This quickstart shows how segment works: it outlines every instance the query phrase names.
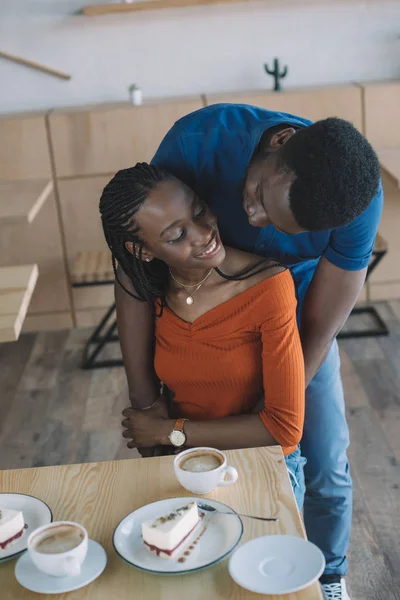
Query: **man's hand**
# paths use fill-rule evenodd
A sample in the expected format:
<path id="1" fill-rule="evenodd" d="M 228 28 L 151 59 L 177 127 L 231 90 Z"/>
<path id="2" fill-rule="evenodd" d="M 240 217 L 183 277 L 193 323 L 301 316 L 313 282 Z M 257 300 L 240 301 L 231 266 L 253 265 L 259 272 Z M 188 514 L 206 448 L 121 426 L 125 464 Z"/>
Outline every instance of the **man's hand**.
<path id="1" fill-rule="evenodd" d="M 132 408 L 125 408 L 122 413 L 125 418 L 122 422 L 122 426 L 127 429 L 123 433 L 123 437 L 131 440 L 127 445 L 128 448 L 145 448 L 147 449 L 160 444 L 160 439 L 164 438 L 167 431 L 173 430 L 169 420 L 167 403 L 164 397 L 161 395 L 152 408 L 145 410 L 136 410 Z"/>

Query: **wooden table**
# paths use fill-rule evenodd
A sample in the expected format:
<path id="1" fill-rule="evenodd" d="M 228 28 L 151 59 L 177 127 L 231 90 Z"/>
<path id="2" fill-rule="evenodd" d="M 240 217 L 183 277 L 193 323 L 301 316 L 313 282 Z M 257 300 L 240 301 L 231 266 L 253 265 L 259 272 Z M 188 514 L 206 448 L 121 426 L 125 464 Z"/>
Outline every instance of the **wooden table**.
<path id="1" fill-rule="evenodd" d="M 71 595 L 63 594 L 57 598 L 80 600 L 125 600 L 130 597 L 139 600 L 248 600 L 252 599 L 323 600 L 317 583 L 298 593 L 285 596 L 264 596 L 248 592 L 235 584 L 228 574 L 227 561 L 199 573 L 177 577 L 154 576 L 135 569 L 118 557 L 112 546 L 112 535 L 115 527 L 125 515 L 144 504 L 164 498 L 189 495 L 177 482 L 173 472 L 172 457 L 140 459 L 5 471 L 0 472 L 0 491 L 5 492 L 17 492 L 31 494 L 44 500 L 53 510 L 55 520 L 72 520 L 82 523 L 88 530 L 89 536 L 102 544 L 108 554 L 108 563 L 105 571 L 96 581 Z M 235 485 L 218 489 L 208 496 L 228 504 L 237 511 L 261 516 L 278 515 L 279 523 L 266 523 L 244 519 L 244 541 L 267 534 L 289 534 L 304 537 L 304 531 L 296 505 L 280 447 L 227 451 L 229 462 L 239 470 L 239 480 Z M 15 560 L 0 565 L 0 587 L 2 600 L 51 599 L 55 596 L 37 594 L 27 591 L 18 584 L 14 576 Z"/>

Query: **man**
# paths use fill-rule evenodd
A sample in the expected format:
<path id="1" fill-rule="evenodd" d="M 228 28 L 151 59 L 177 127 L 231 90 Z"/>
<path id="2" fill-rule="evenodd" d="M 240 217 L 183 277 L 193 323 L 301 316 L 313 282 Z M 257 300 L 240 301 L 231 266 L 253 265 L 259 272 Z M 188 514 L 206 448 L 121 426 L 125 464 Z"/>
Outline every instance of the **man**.
<path id="1" fill-rule="evenodd" d="M 245 105 L 219 104 L 202 109 L 179 120 L 167 134 L 152 162 L 166 168 L 197 191 L 217 215 L 220 231 L 226 244 L 273 258 L 290 267 L 297 286 L 299 324 L 304 354 L 307 386 L 305 426 L 301 448 L 308 461 L 306 468 L 307 491 L 304 512 L 308 538 L 323 550 L 326 560 L 326 569 L 321 581 L 326 600 L 349 600 L 344 579 L 347 569 L 346 553 L 350 534 L 352 507 L 351 481 L 346 453 L 349 442 L 336 337 L 352 309 L 363 286 L 383 204 L 378 160 L 369 143 L 349 122 L 334 118 L 312 123 L 296 116 L 273 112 Z M 158 384 L 153 373 L 153 321 L 147 306 L 130 297 L 117 284 L 116 293 L 118 326 L 133 407 L 142 408 L 150 405 L 158 396 Z M 129 288 L 129 280 L 120 273 L 123 284 Z"/>

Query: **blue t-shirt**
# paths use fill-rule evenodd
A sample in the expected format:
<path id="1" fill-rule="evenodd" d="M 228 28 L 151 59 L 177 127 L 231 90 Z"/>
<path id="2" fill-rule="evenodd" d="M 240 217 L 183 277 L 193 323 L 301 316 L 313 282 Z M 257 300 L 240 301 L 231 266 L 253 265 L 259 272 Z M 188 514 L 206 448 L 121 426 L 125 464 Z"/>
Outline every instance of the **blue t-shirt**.
<path id="1" fill-rule="evenodd" d="M 257 228 L 249 224 L 246 212 L 243 208 L 243 189 L 247 168 L 265 130 L 280 124 L 287 124 L 299 127 L 311 126 L 311 121 L 289 114 L 276 112 L 241 104 L 215 104 L 192 113 L 177 121 L 164 138 L 151 163 L 167 169 L 197 192 L 216 214 L 221 235 L 225 244 L 274 259 L 290 267 L 296 283 L 300 311 L 308 287 L 321 256 L 340 268 L 347 270 L 362 270 L 369 262 L 383 206 L 383 193 L 381 183 L 374 199 L 363 213 L 350 224 L 324 232 L 309 232 L 293 235 L 281 233 L 272 225 L 262 228 Z"/>

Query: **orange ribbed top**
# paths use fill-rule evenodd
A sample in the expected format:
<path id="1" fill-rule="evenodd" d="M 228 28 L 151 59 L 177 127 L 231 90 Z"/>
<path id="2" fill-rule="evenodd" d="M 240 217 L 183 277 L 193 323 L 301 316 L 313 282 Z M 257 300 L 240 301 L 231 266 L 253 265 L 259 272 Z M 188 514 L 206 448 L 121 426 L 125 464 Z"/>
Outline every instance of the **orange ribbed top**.
<path id="1" fill-rule="evenodd" d="M 263 424 L 282 447 L 285 456 L 295 450 L 300 440 L 303 428 L 305 399 L 304 364 L 296 320 L 296 303 L 293 280 L 288 270 L 263 281 L 205 313 L 191 324 L 181 319 L 166 306 L 161 318 L 156 318 L 156 338 L 155 367 L 157 375 L 175 394 L 174 402 L 179 405 L 179 415 L 194 420 L 209 420 L 249 413 L 264 389 L 265 406 L 260 415 Z"/>

